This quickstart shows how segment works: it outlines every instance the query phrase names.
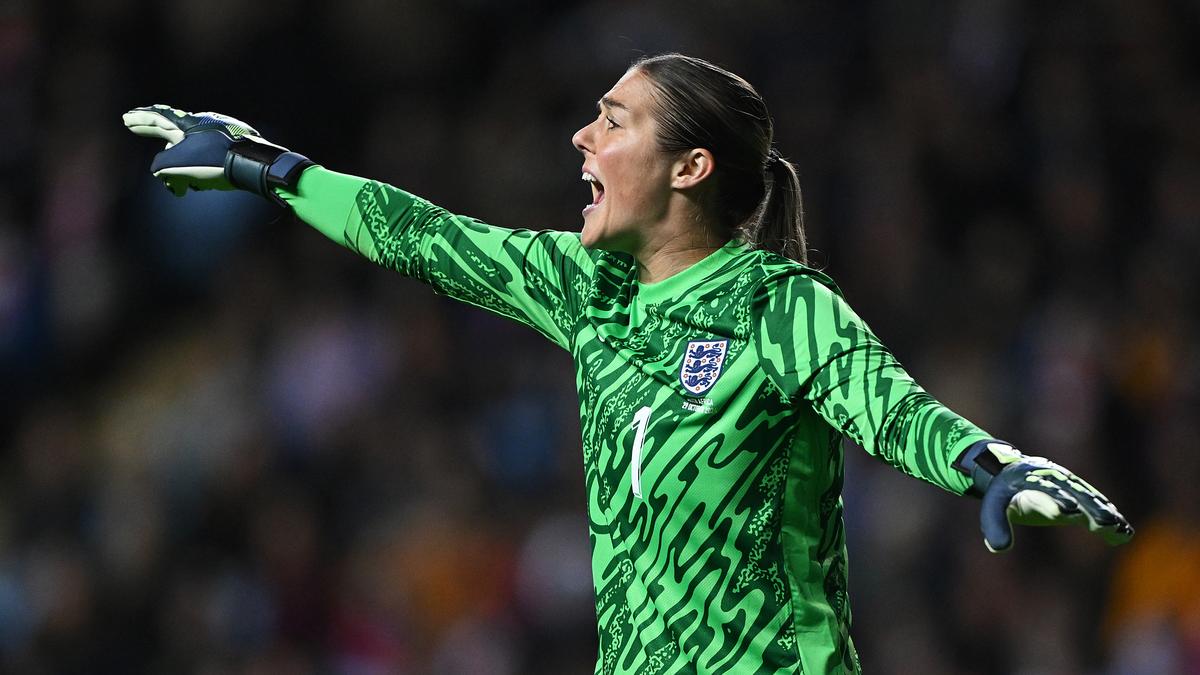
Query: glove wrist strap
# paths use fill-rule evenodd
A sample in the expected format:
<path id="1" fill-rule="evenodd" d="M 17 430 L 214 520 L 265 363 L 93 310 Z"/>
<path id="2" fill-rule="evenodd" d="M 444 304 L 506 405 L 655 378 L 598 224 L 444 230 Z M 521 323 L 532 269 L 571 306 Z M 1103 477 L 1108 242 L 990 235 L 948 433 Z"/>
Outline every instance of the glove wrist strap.
<path id="1" fill-rule="evenodd" d="M 999 474 L 1005 465 L 989 449 L 989 444 L 998 443 L 1010 447 L 1010 444 L 994 439 L 986 439 L 974 443 L 962 452 L 952 465 L 955 469 L 971 478 L 973 483 L 967 493 L 982 497 L 993 477 Z"/>
<path id="2" fill-rule="evenodd" d="M 315 164 L 306 157 L 276 146 L 239 139 L 230 148 L 226 156 L 224 168 L 225 176 L 234 187 L 258 194 L 285 208 L 288 204 L 274 192 L 274 188 L 279 187 L 294 191 L 304 169 Z"/>
<path id="3" fill-rule="evenodd" d="M 294 192 L 299 181 L 300 174 L 307 168 L 314 165 L 312 161 L 300 154 L 288 151 L 283 153 L 267 167 L 265 178 L 270 195 L 275 196 L 274 187 L 281 187 Z"/>

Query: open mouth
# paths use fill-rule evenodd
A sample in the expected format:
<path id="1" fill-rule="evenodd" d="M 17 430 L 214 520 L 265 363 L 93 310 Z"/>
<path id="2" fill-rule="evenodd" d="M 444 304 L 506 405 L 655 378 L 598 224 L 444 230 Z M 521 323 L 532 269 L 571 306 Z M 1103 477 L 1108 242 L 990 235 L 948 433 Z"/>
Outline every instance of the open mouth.
<path id="1" fill-rule="evenodd" d="M 605 193 L 603 184 L 591 173 L 584 171 L 582 175 L 582 180 L 588 183 L 592 190 L 592 202 L 583 209 L 585 214 L 591 210 L 595 209 L 603 201 Z"/>

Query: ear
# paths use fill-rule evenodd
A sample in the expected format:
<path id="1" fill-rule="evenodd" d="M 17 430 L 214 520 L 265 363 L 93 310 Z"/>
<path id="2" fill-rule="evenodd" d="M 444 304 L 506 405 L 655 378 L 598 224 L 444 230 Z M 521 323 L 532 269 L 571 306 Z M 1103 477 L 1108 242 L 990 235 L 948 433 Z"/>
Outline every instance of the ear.
<path id="1" fill-rule="evenodd" d="M 680 189 L 686 189 L 698 186 L 705 180 L 710 177 L 715 167 L 714 159 L 712 153 L 706 149 L 697 148 L 685 151 L 674 164 L 671 183 L 673 188 Z"/>

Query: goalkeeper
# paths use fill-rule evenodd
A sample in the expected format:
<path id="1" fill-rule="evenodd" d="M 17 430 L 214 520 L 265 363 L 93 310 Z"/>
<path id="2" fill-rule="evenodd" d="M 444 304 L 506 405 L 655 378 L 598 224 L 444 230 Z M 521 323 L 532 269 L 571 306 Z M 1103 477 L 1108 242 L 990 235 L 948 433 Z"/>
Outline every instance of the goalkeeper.
<path id="1" fill-rule="evenodd" d="M 842 501 L 843 435 L 900 470 L 955 493 L 980 497 L 984 543 L 995 552 L 1012 546 L 1011 524 L 1083 524 L 1112 544 L 1129 540 L 1133 529 L 1101 493 L 1060 465 L 1021 453 L 939 404 L 917 385 L 850 307 L 830 277 L 807 266 L 798 174 L 772 146 L 773 126 L 763 100 L 744 79 L 700 59 L 671 54 L 639 60 L 598 102 L 596 118 L 573 136 L 591 192 L 581 232 L 508 230 L 456 215 L 395 187 L 327 170 L 266 141 L 243 122 L 211 113 L 191 114 L 162 105 L 135 109 L 123 117 L 131 132 L 168 141 L 151 168 L 178 195 L 190 188 L 245 189 L 280 203 L 334 241 L 386 267 L 429 284 L 437 291 L 524 323 L 571 353 L 576 365 L 598 631 L 597 673 L 858 673 L 859 663 L 850 637 Z"/>

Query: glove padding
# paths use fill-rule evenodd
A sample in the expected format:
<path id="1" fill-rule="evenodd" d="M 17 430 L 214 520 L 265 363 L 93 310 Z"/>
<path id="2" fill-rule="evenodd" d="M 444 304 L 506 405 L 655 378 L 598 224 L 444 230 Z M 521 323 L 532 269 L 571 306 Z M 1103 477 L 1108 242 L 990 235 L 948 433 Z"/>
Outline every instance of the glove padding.
<path id="1" fill-rule="evenodd" d="M 274 187 L 295 188 L 301 172 L 314 163 L 305 157 L 263 139 L 253 127 L 239 120 L 213 112 L 191 113 L 160 104 L 152 106 L 136 108 L 123 115 L 123 122 L 129 130 L 137 135 L 165 140 L 167 147 L 156 155 L 151 166 L 152 174 L 161 179 L 176 196 L 182 196 L 188 190 L 223 190 L 242 189 L 254 192 L 282 205 L 287 204 L 274 193 Z"/>
<path id="2" fill-rule="evenodd" d="M 975 490 L 982 495 L 981 524 L 985 544 L 990 551 L 999 552 L 1009 549 L 1013 543 L 1012 524 L 1037 526 L 1083 524 L 1091 531 L 1097 533 L 1110 545 L 1125 543 L 1133 536 L 1134 530 L 1110 500 L 1092 486 L 1063 467 L 1044 458 L 1025 456 L 1008 444 L 996 441 L 981 441 L 968 448 L 956 463 L 956 467 L 973 478 Z"/>

